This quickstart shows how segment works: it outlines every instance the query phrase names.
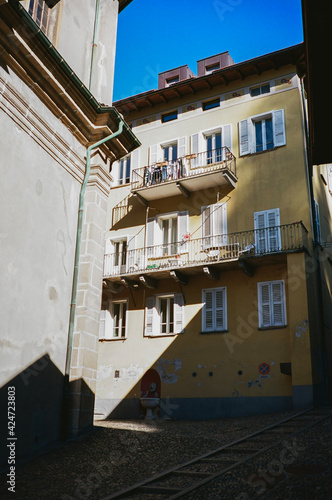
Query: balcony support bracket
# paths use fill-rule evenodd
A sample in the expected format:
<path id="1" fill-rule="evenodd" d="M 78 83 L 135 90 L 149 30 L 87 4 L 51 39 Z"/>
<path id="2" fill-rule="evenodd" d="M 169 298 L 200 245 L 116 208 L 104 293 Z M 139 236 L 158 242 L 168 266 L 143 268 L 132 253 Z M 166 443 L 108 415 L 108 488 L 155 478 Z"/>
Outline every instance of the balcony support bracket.
<path id="1" fill-rule="evenodd" d="M 182 285 L 187 285 L 188 281 L 188 277 L 179 271 L 175 270 L 171 270 L 170 273 L 170 275 L 174 280 Z"/>
<path id="2" fill-rule="evenodd" d="M 191 194 L 188 190 L 188 189 L 183 186 L 180 182 L 177 182 L 176 185 L 177 187 L 181 192 L 185 198 L 189 199 Z"/>
<path id="3" fill-rule="evenodd" d="M 208 266 L 203 268 L 203 272 L 210 278 L 216 281 L 218 281 L 220 276 L 220 271 L 214 267 L 210 266 Z"/>
<path id="4" fill-rule="evenodd" d="M 229 174 L 228 172 L 223 172 L 223 176 L 232 187 L 235 188 L 236 186 L 236 184 Z"/>
<path id="5" fill-rule="evenodd" d="M 131 289 L 135 289 L 139 288 L 140 285 L 139 282 L 130 279 L 126 277 L 121 277 L 121 283 L 123 284 L 127 287 Z"/>
<path id="6" fill-rule="evenodd" d="M 239 268 L 247 275 L 251 278 L 254 274 L 254 269 L 252 265 L 248 262 L 244 260 L 239 260 L 238 265 L 239 263 Z"/>
<path id="7" fill-rule="evenodd" d="M 139 277 L 140 280 L 147 288 L 156 289 L 158 288 L 158 281 L 150 276 L 143 275 Z"/>
<path id="8" fill-rule="evenodd" d="M 148 201 L 142 196 L 138 193 L 137 192 L 133 192 L 134 197 L 136 197 L 136 198 L 139 202 L 139 203 L 145 207 L 148 207 Z"/>

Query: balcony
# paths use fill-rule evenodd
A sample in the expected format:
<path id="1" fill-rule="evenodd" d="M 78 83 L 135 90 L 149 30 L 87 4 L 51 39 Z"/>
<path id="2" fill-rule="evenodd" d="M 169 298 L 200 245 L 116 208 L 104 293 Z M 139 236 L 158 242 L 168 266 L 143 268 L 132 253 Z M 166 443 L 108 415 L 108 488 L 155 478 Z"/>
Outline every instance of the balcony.
<path id="1" fill-rule="evenodd" d="M 233 189 L 237 181 L 236 170 L 236 158 L 226 146 L 218 149 L 187 155 L 175 160 L 156 163 L 150 166 L 142 167 L 133 171 L 131 189 L 134 194 L 138 194 L 142 198 L 147 201 L 154 200 L 160 198 L 175 196 L 181 193 L 188 198 L 191 192 L 204 189 L 223 185 Z"/>
<path id="2" fill-rule="evenodd" d="M 131 250 L 105 255 L 104 266 L 104 277 L 118 281 L 120 277 L 133 275 L 133 278 L 146 273 L 160 278 L 169 276 L 169 271 L 176 269 L 181 269 L 185 272 L 190 269 L 227 262 L 246 260 L 269 255 L 304 251 L 307 247 L 307 230 L 301 221 L 296 223 L 259 229 L 193 239 L 188 234 L 182 241 Z M 167 273 L 162 276 L 163 270 Z"/>

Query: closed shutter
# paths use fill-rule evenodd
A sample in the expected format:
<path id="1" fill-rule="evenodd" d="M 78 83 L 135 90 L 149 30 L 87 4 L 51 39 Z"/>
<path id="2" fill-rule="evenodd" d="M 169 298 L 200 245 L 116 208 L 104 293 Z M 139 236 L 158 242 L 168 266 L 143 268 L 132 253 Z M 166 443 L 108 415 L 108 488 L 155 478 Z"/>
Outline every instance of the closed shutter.
<path id="1" fill-rule="evenodd" d="M 255 213 L 254 217 L 255 239 L 255 243 L 257 251 L 257 253 L 262 253 L 266 252 L 267 245 L 266 238 L 266 231 L 265 229 L 266 225 L 266 221 L 265 212 L 261 212 L 259 213 Z"/>
<path id="2" fill-rule="evenodd" d="M 232 136 L 231 132 L 232 132 L 230 123 L 229 125 L 225 125 L 222 130 L 222 146 L 225 147 L 227 147 L 232 153 Z M 224 154 L 223 158 L 224 160 L 226 159 L 226 155 Z"/>
<path id="3" fill-rule="evenodd" d="M 283 290 L 282 283 L 272 283 L 271 285 L 272 291 L 271 289 L 272 295 L 272 324 L 276 326 L 282 325 L 284 324 L 283 311 L 283 302 L 284 304 L 283 295 Z"/>
<path id="4" fill-rule="evenodd" d="M 250 119 L 246 119 L 239 122 L 239 138 L 240 156 L 248 154 L 252 151 L 250 149 L 251 143 L 250 145 L 251 139 L 251 130 L 252 124 Z"/>
<path id="5" fill-rule="evenodd" d="M 145 335 L 149 336 L 155 334 L 155 329 L 157 325 L 155 323 L 155 316 L 156 312 L 155 305 L 155 298 L 153 295 L 152 297 L 148 297 L 146 300 L 145 317 Z"/>
<path id="6" fill-rule="evenodd" d="M 180 242 L 184 241 L 184 243 L 180 244 L 179 247 L 179 253 L 187 253 L 188 251 L 188 241 L 183 237 L 188 234 L 188 225 L 189 215 L 188 211 L 183 211 L 178 213 L 177 225 L 178 229 L 178 242 Z"/>
<path id="7" fill-rule="evenodd" d="M 187 145 L 187 137 L 180 137 L 178 141 L 178 157 L 180 158 L 186 155 Z"/>
<path id="8" fill-rule="evenodd" d="M 216 330 L 224 330 L 225 328 L 225 310 L 224 306 L 225 296 L 225 289 L 218 289 L 216 290 L 215 291 L 215 309 L 216 313 L 215 320 L 215 324 Z"/>
<path id="9" fill-rule="evenodd" d="M 274 139 L 274 147 L 285 145 L 286 143 L 285 129 L 284 110 L 282 109 L 280 110 L 273 111 L 273 117 Z"/>
<path id="10" fill-rule="evenodd" d="M 128 237 L 127 248 L 127 260 L 128 272 L 132 272 L 136 270 L 138 266 L 137 265 L 137 258 L 135 254 L 136 240 L 136 235 L 134 236 L 130 236 Z"/>
<path id="11" fill-rule="evenodd" d="M 204 303 L 203 310 L 203 331 L 206 331 L 213 330 L 213 291 L 211 290 L 203 290 L 203 305 Z"/>
<path id="12" fill-rule="evenodd" d="M 276 210 L 268 211 L 267 214 L 267 226 L 272 229 L 268 229 L 268 245 L 269 251 L 276 251 L 280 249 L 280 228 L 275 226 L 280 226 L 279 217 L 279 211 L 277 208 Z"/>
<path id="13" fill-rule="evenodd" d="M 256 248 L 258 253 L 263 253 L 277 251 L 281 249 L 280 221 L 280 217 L 279 208 L 276 209 L 259 212 L 254 213 L 255 240 Z"/>
<path id="14" fill-rule="evenodd" d="M 270 326 L 271 319 L 270 318 L 270 301 L 269 284 L 267 283 L 265 284 L 259 284 L 259 289 L 260 293 L 259 293 L 260 315 L 260 323 L 259 327 L 265 327 Z"/>
<path id="15" fill-rule="evenodd" d="M 174 329 L 174 333 L 184 333 L 184 306 L 183 295 L 179 293 L 174 295 L 174 324 L 175 322 Z"/>

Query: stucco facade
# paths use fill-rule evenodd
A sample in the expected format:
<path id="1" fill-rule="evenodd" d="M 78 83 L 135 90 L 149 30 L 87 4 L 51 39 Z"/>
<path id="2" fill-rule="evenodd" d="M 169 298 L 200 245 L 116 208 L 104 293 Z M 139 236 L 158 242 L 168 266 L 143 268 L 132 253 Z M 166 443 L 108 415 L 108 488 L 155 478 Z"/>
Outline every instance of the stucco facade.
<path id="1" fill-rule="evenodd" d="M 104 272 L 103 310 L 99 345 L 96 414 L 99 418 L 138 417 L 144 413 L 140 403 L 142 379 L 150 367 L 157 371 L 161 379 L 160 414 L 172 418 L 212 418 L 310 406 L 321 396 L 325 380 L 322 312 L 319 307 L 319 284 L 314 247 L 313 220 L 306 161 L 306 143 L 301 85 L 296 66 L 302 55 L 301 45 L 239 64 L 229 63 L 210 72 L 212 62 L 205 58 L 206 75 L 201 67 L 199 77 L 175 81 L 175 70 L 170 71 L 169 85 L 116 103 L 142 144 L 132 155 L 112 167 L 113 183 L 109 199 Z M 331 207 L 330 194 L 326 194 L 327 203 L 320 205 L 321 216 L 329 220 Z M 315 180 L 315 190 L 320 194 L 321 184 Z M 325 261 L 329 254 L 323 250 Z"/>
<path id="2" fill-rule="evenodd" d="M 114 108 L 100 105 L 98 101 L 111 103 L 110 84 L 114 75 L 106 64 L 107 81 L 96 71 L 92 87 L 96 92 L 96 97 L 88 90 L 91 55 L 79 37 L 75 44 L 70 43 L 73 27 L 79 27 L 80 36 L 89 44 L 94 24 L 96 1 L 83 2 L 90 10 L 88 14 L 79 2 L 63 0 L 50 11 L 52 44 L 27 11 L 34 2 L 3 1 L 0 6 L 0 115 L 2 135 L 1 144 L 1 245 L 2 249 L 0 290 L 2 305 L 0 314 L 1 332 L 1 407 L 6 409 L 8 387 L 14 388 L 16 404 L 15 434 L 17 441 L 16 458 L 25 457 L 60 438 L 78 434 L 92 425 L 96 378 L 99 316 L 103 273 L 104 239 L 109 188 L 111 180 L 110 163 L 135 148 L 140 143 Z M 114 31 L 116 27 L 119 2 L 101 1 L 100 9 L 104 17 L 98 33 L 102 36 L 105 18 L 114 29 L 103 42 L 111 46 L 107 65 L 114 66 Z M 123 130 L 116 140 L 110 139 L 94 149 L 88 165 L 87 155 L 88 147 L 111 136 L 119 130 Z M 6 412 L 1 413 L 1 435 L 8 434 Z M 81 239 L 78 239 L 79 207 L 82 214 Z M 77 285 L 77 293 L 73 293 L 73 278 Z M 7 460 L 5 447 L 1 459 Z"/>

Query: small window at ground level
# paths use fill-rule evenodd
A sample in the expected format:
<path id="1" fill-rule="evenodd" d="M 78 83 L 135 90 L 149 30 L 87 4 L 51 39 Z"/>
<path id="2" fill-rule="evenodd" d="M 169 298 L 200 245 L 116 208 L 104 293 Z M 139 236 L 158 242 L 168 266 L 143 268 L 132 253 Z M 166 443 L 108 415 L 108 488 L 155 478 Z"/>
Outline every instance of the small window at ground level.
<path id="1" fill-rule="evenodd" d="M 265 94 L 270 92 L 270 85 L 269 83 L 258 87 L 255 87 L 250 89 L 250 93 L 251 97 L 255 97 L 259 95 Z"/>
<path id="2" fill-rule="evenodd" d="M 202 103 L 203 112 L 204 111 L 215 108 L 220 106 L 220 98 L 218 98 Z"/>
<path id="3" fill-rule="evenodd" d="M 162 115 L 161 118 L 162 123 L 165 123 L 174 120 L 178 118 L 178 111 L 176 110 Z"/>

